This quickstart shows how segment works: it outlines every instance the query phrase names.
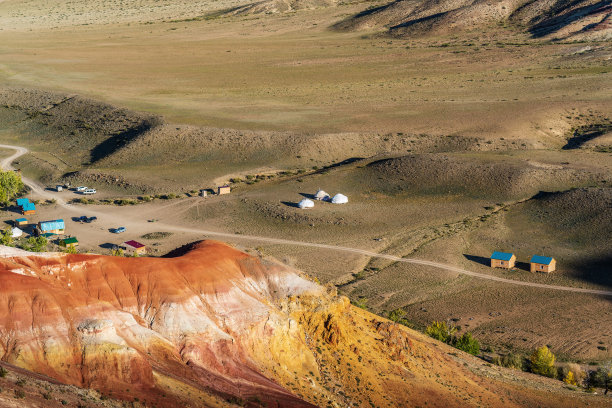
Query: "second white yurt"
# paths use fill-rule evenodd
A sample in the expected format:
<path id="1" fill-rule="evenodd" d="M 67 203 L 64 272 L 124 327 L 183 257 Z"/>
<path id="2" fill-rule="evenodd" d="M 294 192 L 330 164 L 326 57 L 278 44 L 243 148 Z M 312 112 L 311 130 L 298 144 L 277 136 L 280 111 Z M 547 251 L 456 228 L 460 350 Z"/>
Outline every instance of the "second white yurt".
<path id="1" fill-rule="evenodd" d="M 15 238 L 19 237 L 23 235 L 23 231 L 20 229 L 16 227 L 14 227 L 11 232 L 12 232 L 11 236 L 14 238 Z"/>
<path id="2" fill-rule="evenodd" d="M 348 203 L 348 199 L 345 195 L 338 193 L 333 197 L 331 202 L 334 204 L 343 204 Z"/>
<path id="3" fill-rule="evenodd" d="M 298 203 L 298 207 L 302 209 L 312 208 L 314 207 L 314 203 L 312 200 L 308 199 L 303 199 Z"/>
<path id="4" fill-rule="evenodd" d="M 328 192 L 327 194 L 324 190 L 318 190 L 314 197 L 316 200 L 323 201 L 328 200 L 330 196 L 329 196 Z"/>

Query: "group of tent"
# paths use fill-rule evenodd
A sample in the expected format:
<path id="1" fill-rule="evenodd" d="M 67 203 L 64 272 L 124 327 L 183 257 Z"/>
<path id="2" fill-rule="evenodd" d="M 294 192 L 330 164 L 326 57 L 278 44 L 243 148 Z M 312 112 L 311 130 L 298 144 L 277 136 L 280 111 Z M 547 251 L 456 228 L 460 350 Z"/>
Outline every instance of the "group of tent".
<path id="1" fill-rule="evenodd" d="M 314 196 L 314 199 L 320 201 L 326 201 L 330 202 L 334 204 L 343 204 L 348 203 L 348 197 L 340 193 L 337 194 L 332 197 L 323 190 L 319 190 Z M 302 209 L 313 208 L 314 206 L 314 201 L 306 198 L 304 198 L 298 203 L 298 207 Z"/>

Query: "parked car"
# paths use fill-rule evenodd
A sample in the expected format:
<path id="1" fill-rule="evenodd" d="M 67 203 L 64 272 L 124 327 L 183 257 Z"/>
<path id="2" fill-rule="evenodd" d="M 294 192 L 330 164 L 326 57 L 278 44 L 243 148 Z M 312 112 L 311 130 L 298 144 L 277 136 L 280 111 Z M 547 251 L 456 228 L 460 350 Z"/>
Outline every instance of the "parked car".
<path id="1" fill-rule="evenodd" d="M 89 223 L 90 223 L 97 220 L 97 217 L 95 216 L 91 216 L 93 217 L 89 217 L 86 222 Z"/>
<path id="2" fill-rule="evenodd" d="M 88 217 L 86 216 L 82 216 L 78 217 L 72 219 L 76 222 L 84 222 L 86 221 Z"/>
<path id="3" fill-rule="evenodd" d="M 124 227 L 120 227 L 116 228 L 110 231 L 113 233 L 117 234 L 122 233 L 126 231 L 126 228 Z"/>
<path id="4" fill-rule="evenodd" d="M 86 190 L 82 191 L 82 194 L 95 194 L 97 192 L 96 189 L 90 188 L 88 189 L 84 189 Z"/>
<path id="5" fill-rule="evenodd" d="M 82 192 L 88 189 L 86 186 L 78 186 L 77 188 L 76 186 L 76 191 L 81 192 Z"/>

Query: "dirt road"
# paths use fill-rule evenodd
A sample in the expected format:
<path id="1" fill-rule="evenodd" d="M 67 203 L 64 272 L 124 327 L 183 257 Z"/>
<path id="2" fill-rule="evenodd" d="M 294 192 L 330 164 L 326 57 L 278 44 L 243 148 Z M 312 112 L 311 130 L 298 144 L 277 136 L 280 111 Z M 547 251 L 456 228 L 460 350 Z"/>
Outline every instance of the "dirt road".
<path id="1" fill-rule="evenodd" d="M 450 265 L 431 261 L 412 258 L 404 258 L 391 255 L 383 254 L 361 249 L 348 247 L 259 236 L 237 234 L 183 227 L 161 223 L 155 224 L 167 231 L 192 233 L 219 238 L 228 238 L 272 244 L 289 245 L 318 248 L 335 251 L 347 252 L 374 258 L 380 258 L 405 263 L 422 265 L 466 275 L 480 279 L 490 280 L 502 283 L 543 289 L 612 297 L 612 291 L 551 285 L 514 280 L 466 270 Z M 95 211 L 79 206 L 73 206 L 52 192 L 46 190 L 36 182 L 27 178 L 22 178 L 23 182 L 32 189 L 33 193 L 45 199 L 55 199 L 59 206 L 76 213 L 101 217 L 109 215 L 102 211 Z M 0 148 L 16 150 L 14 154 L 2 160 L 0 164 L 3 169 L 13 169 L 11 163 L 19 157 L 27 153 L 28 149 L 18 146 L 0 144 Z M 132 218 L 128 219 L 112 214 L 114 221 L 119 222 L 129 228 L 145 228 L 149 225 L 146 219 L 140 220 Z"/>

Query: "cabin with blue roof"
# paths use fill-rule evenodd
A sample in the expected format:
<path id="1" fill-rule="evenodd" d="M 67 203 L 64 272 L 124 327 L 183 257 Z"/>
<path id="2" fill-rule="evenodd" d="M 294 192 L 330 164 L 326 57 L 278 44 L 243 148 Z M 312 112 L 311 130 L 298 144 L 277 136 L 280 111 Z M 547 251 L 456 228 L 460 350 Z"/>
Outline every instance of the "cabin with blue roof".
<path id="1" fill-rule="evenodd" d="M 17 206 L 22 207 L 26 204 L 30 202 L 28 198 L 19 198 L 16 200 Z"/>
<path id="2" fill-rule="evenodd" d="M 538 255 L 533 255 L 530 261 L 530 272 L 543 272 L 548 273 L 553 272 L 556 268 L 556 260 L 551 257 L 542 256 Z"/>
<path id="3" fill-rule="evenodd" d="M 40 235 L 50 234 L 54 234 L 56 235 L 60 234 L 64 234 L 65 230 L 65 224 L 63 219 L 57 219 L 59 220 L 45 221 L 39 222 L 37 229 Z M 45 235 L 48 236 L 50 235 Z"/>
<path id="4" fill-rule="evenodd" d="M 514 268 L 516 260 L 516 256 L 512 253 L 508 253 L 504 252 L 494 251 L 491 257 L 491 267 L 496 268 L 502 268 L 509 269 Z"/>
<path id="5" fill-rule="evenodd" d="M 22 211 L 21 211 L 23 215 L 28 215 L 35 214 L 36 210 L 36 208 L 35 204 L 31 202 L 27 202 L 21 206 Z"/>

